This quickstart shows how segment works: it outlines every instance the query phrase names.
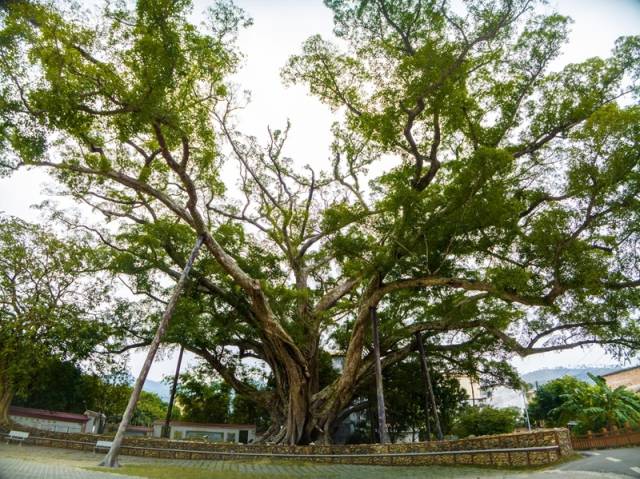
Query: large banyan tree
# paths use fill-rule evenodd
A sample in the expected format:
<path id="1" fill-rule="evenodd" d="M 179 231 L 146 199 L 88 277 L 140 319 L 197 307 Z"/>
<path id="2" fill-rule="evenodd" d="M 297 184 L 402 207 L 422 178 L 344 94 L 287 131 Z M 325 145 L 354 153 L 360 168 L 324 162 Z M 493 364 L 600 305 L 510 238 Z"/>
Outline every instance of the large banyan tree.
<path id="1" fill-rule="evenodd" d="M 61 3 L 15 0 L 2 2 L 0 40 L 0 158 L 5 174 L 21 167 L 45 167 L 70 196 L 102 213 L 109 224 L 88 225 L 113 252 L 110 268 L 127 275 L 130 288 L 160 304 L 166 297 L 167 277 L 176 280 L 197 235 L 203 235 L 206 249 L 198 260 L 167 340 L 180 343 L 201 358 L 240 394 L 268 408 L 273 420 L 265 439 L 292 444 L 327 440 L 359 386 L 370 380 L 374 368 L 370 344 L 370 309 L 379 310 L 383 368 L 405 358 L 415 350 L 414 334 L 421 331 L 428 355 L 452 367 L 504 373 L 505 358 L 596 344 L 620 354 L 633 354 L 640 345 L 638 318 L 640 268 L 637 243 L 640 238 L 640 110 L 637 99 L 640 70 L 640 37 L 619 38 L 609 58 L 595 58 L 551 70 L 567 37 L 569 19 L 557 14 L 541 15 L 533 0 L 467 0 L 462 5 L 444 0 L 325 0 L 334 15 L 336 43 L 312 36 L 282 70 L 285 82 L 301 84 L 335 111 L 334 140 L 326 165 L 306 165 L 286 156 L 287 129 L 269 129 L 263 140 L 243 134 L 235 112 L 244 105 L 229 79 L 243 58 L 234 45 L 238 30 L 251 23 L 241 10 L 225 1 L 214 4 L 202 25 L 192 24 L 189 0 L 138 0 L 135 4 L 112 2 L 89 19 Z M 245 377 L 246 358 L 268 365 L 271 388 L 261 388 Z M 328 354 L 341 356 L 340 373 L 326 375 Z M 133 325 L 131 342 L 149 337 Z"/>

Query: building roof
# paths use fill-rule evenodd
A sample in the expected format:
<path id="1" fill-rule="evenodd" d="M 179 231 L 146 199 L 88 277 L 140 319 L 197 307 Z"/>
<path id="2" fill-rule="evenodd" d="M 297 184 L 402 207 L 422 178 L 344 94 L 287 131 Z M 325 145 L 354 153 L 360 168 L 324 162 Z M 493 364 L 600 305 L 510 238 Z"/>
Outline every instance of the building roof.
<path id="1" fill-rule="evenodd" d="M 88 421 L 88 417 L 82 414 L 73 413 L 40 409 L 10 406 L 9 411 L 9 415 L 35 418 L 68 422 L 84 423 Z"/>
<path id="2" fill-rule="evenodd" d="M 637 369 L 640 369 L 640 365 L 636 366 L 634 366 L 622 369 L 617 370 L 615 371 L 599 375 L 602 377 L 612 376 L 621 373 L 626 372 Z"/>
<path id="3" fill-rule="evenodd" d="M 253 424 L 226 424 L 204 423 L 189 422 L 179 421 L 171 421 L 169 426 L 187 426 L 197 428 L 212 428 L 235 429 L 255 429 L 257 425 Z M 164 425 L 166 421 L 162 420 L 156 420 L 153 425 Z"/>

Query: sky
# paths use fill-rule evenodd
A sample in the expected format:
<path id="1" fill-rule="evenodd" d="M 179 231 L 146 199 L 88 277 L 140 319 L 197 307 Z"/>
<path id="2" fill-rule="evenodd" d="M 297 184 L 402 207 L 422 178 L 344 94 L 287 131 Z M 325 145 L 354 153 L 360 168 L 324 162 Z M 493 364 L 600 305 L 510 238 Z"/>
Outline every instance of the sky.
<path id="1" fill-rule="evenodd" d="M 255 20 L 253 25 L 239 36 L 239 46 L 245 56 L 244 66 L 233 79 L 243 89 L 251 90 L 251 102 L 240 118 L 243 131 L 264 138 L 267 126 L 282 127 L 288 119 L 292 124 L 286 153 L 298 164 L 322 165 L 327 163 L 331 138 L 329 129 L 334 117 L 328 107 L 309 95 L 303 86 L 285 87 L 280 80 L 280 71 L 289 56 L 299 51 L 303 41 L 310 36 L 318 33 L 326 37 L 331 37 L 332 19 L 329 10 L 325 8 L 320 0 L 236 0 L 236 4 L 245 10 Z M 569 43 L 554 66 L 559 69 L 563 64 L 580 61 L 593 56 L 607 56 L 618 36 L 640 34 L 640 0 L 550 0 L 544 10 L 556 10 L 573 18 Z M 40 213 L 30 206 L 48 198 L 46 191 L 47 179 L 43 170 L 19 171 L 10 178 L 0 178 L 0 211 L 31 221 L 41 221 Z M 607 365 L 617 363 L 616 359 L 608 356 L 598 346 L 559 353 L 547 353 L 513 361 L 518 370 L 523 373 L 546 367 L 586 365 Z M 157 380 L 174 372 L 177 356 L 176 351 L 166 350 L 154 364 L 149 375 L 150 379 Z M 144 360 L 145 350 L 132 354 L 130 364 L 132 374 L 137 376 Z M 194 16 L 212 3 L 207 0 L 195 0 Z M 187 353 L 183 362 L 183 369 L 194 362 L 194 357 Z"/>

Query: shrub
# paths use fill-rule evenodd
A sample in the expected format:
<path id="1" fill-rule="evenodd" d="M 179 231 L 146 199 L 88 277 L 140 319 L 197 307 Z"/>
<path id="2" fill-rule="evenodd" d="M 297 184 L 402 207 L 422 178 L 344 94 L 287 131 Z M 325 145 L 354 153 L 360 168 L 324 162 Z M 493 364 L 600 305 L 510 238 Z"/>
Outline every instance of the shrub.
<path id="1" fill-rule="evenodd" d="M 472 435 L 480 436 L 493 434 L 508 433 L 513 431 L 520 416 L 520 411 L 516 408 L 496 408 L 489 406 L 483 407 L 470 407 L 466 409 L 457 417 L 453 427 L 453 432 L 460 437 L 464 437 Z"/>

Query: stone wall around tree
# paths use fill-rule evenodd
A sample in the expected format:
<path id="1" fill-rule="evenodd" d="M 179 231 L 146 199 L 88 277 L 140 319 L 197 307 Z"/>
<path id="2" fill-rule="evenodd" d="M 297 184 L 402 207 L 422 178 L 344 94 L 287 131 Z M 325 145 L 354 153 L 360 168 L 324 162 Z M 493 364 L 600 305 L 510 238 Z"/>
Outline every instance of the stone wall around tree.
<path id="1" fill-rule="evenodd" d="M 284 445 L 261 444 L 212 443 L 197 441 L 182 441 L 136 437 L 125 437 L 121 454 L 152 457 L 203 460 L 246 459 L 250 460 L 267 458 L 329 463 L 395 465 L 424 465 L 428 464 L 451 465 L 456 464 L 513 467 L 541 466 L 555 463 L 573 454 L 569 432 L 566 428 L 536 430 L 529 432 L 484 436 L 447 441 L 391 444 L 329 445 L 288 446 Z M 93 451 L 97 440 L 110 440 L 114 436 L 72 433 L 68 434 L 46 431 L 32 430 L 27 443 L 40 446 L 57 447 Z"/>

